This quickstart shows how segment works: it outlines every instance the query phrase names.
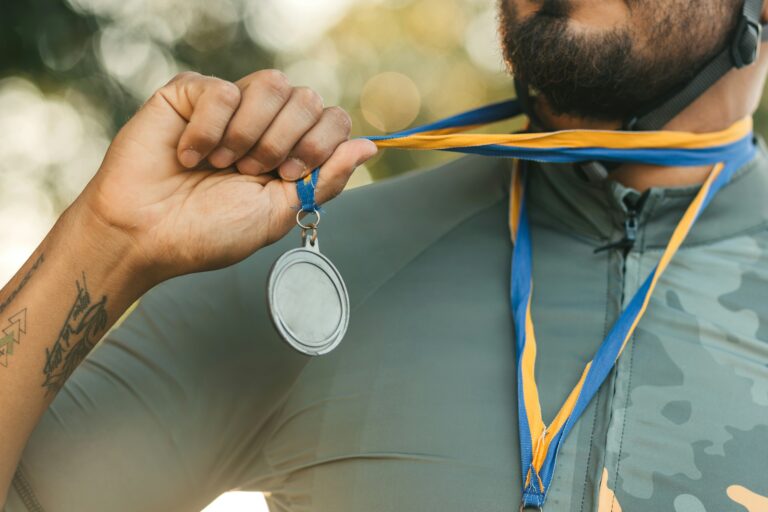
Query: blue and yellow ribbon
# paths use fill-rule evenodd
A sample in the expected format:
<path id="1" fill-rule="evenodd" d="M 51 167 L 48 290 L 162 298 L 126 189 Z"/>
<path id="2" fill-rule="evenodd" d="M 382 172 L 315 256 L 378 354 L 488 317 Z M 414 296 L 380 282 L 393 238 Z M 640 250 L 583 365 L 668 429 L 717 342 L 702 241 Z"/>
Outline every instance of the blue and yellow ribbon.
<path id="1" fill-rule="evenodd" d="M 729 182 L 736 170 L 754 157 L 755 149 L 751 118 L 745 118 L 723 131 L 701 134 L 669 131 L 633 132 L 595 130 L 570 130 L 545 133 L 489 134 L 469 134 L 462 131 L 519 115 L 522 111 L 516 100 L 491 105 L 424 126 L 391 135 L 367 137 L 381 148 L 430 149 L 518 159 L 512 175 L 510 206 L 510 232 L 514 243 L 511 278 L 511 306 L 515 327 L 517 358 L 518 412 L 524 507 L 542 507 L 552 479 L 560 446 L 616 363 L 645 312 L 658 281 L 699 217 L 718 191 Z M 551 162 L 619 161 L 668 166 L 692 166 L 713 165 L 710 174 L 678 224 L 659 262 L 643 283 L 619 317 L 554 418 L 548 425 L 544 423 L 535 376 L 536 340 L 531 310 L 533 288 L 531 234 L 526 208 L 525 177 L 528 160 Z M 316 207 L 313 194 L 318 170 L 297 185 L 303 206 Z"/>

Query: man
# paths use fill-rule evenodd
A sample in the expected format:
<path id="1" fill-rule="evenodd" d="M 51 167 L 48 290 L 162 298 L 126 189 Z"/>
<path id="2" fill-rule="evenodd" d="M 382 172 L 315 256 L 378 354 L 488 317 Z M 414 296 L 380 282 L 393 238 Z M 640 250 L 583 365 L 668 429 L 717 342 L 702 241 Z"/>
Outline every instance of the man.
<path id="1" fill-rule="evenodd" d="M 275 72 L 261 72 L 233 85 L 186 74 L 159 91 L 117 136 L 98 174 L 3 293 L 7 322 L 19 326 L 25 309 L 27 327 L 3 371 L 3 477 L 9 481 L 28 431 L 37 423 L 21 458 L 5 504 L 8 512 L 198 510 L 226 489 L 267 491 L 272 510 L 299 511 L 511 511 L 520 508 L 521 484 L 517 439 L 514 339 L 508 297 L 510 244 L 507 222 L 510 162 L 471 156 L 430 172 L 415 173 L 357 190 L 328 205 L 320 231 L 322 247 L 347 278 L 353 316 L 345 341 L 330 355 L 308 359 L 281 342 L 268 320 L 264 295 L 265 276 L 278 255 L 300 243 L 295 235 L 265 248 L 288 231 L 297 201 L 293 185 L 264 172 L 278 167 L 281 178 L 294 179 L 324 161 L 317 190 L 321 203 L 339 191 L 354 166 L 375 152 L 365 140 L 348 141 L 344 115 L 326 113 L 308 91 L 289 89 Z M 762 301 L 768 276 L 768 158 L 761 142 L 759 154 L 715 198 L 664 275 L 629 346 L 563 446 L 545 507 L 548 511 L 765 510 L 768 499 L 768 311 Z M 532 310 L 539 340 L 538 373 L 544 420 L 550 421 L 619 313 L 653 266 L 709 168 L 661 168 L 627 164 L 613 170 L 610 179 L 589 181 L 571 165 L 537 165 L 528 176 L 528 211 L 532 220 L 535 288 Z M 742 4 L 734 0 L 646 0 L 556 1 L 502 0 L 500 13 L 506 54 L 519 79 L 540 90 L 531 112 L 546 128 L 615 128 L 684 84 L 729 42 Z M 721 130 L 756 110 L 768 66 L 768 55 L 755 64 L 730 72 L 667 124 L 667 129 L 700 132 Z M 133 311 L 65 382 L 81 356 L 137 295 L 150 288 Z M 204 157 L 217 169 L 235 164 L 242 173 L 193 170 Z M 178 274 L 223 267 L 243 258 L 242 262 L 214 271 L 167 279 Z M 630 216 L 638 226 L 634 239 L 623 227 Z"/>

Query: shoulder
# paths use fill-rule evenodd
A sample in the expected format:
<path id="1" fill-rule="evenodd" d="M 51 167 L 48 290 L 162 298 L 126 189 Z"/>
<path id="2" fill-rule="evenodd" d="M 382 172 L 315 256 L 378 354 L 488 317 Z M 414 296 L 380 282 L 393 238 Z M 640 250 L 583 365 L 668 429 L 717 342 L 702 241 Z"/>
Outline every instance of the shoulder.
<path id="1" fill-rule="evenodd" d="M 506 160 L 482 157 L 470 156 L 431 169 L 411 171 L 398 176 L 344 192 L 337 198 L 323 206 L 324 211 L 319 229 L 320 248 L 336 265 L 343 275 L 352 296 L 362 296 L 384 276 L 390 275 L 436 240 L 465 220 L 505 199 L 508 194 L 509 168 Z M 255 286 L 262 286 L 271 265 L 283 252 L 299 245 L 299 233 L 296 229 L 271 247 L 264 248 L 236 266 L 234 270 L 240 276 L 236 282 L 248 282 Z"/>
<path id="2" fill-rule="evenodd" d="M 497 201 L 507 194 L 509 167 L 506 160 L 475 156 L 467 156 L 433 168 L 412 171 L 345 192 L 339 198 L 328 204 L 327 209 L 332 217 L 335 211 L 343 212 L 356 209 L 369 210 L 372 206 L 398 210 L 404 208 L 411 212 L 433 209 L 444 210 L 452 208 L 460 212 L 486 206 L 491 202 Z"/>
<path id="3" fill-rule="evenodd" d="M 505 160 L 471 156 L 461 158 L 444 165 L 429 169 L 414 171 L 345 192 L 337 199 L 324 206 L 325 211 L 320 228 L 321 249 L 340 267 L 352 291 L 374 285 L 377 275 L 388 275 L 466 219 L 502 201 L 507 195 L 509 168 Z M 288 246 L 296 243 L 297 237 L 289 235 L 287 242 Z"/>

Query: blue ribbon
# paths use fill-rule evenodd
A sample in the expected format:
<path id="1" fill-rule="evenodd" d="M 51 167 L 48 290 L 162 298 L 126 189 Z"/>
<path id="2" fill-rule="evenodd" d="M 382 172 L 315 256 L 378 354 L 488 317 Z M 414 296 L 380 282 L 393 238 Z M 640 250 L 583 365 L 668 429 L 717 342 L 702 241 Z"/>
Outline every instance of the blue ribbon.
<path id="1" fill-rule="evenodd" d="M 320 166 L 312 171 L 313 172 L 304 179 L 300 180 L 296 183 L 298 196 L 301 203 L 300 210 L 306 212 L 312 212 L 320 210 L 320 206 L 316 203 L 315 194 L 316 186 L 319 178 Z"/>

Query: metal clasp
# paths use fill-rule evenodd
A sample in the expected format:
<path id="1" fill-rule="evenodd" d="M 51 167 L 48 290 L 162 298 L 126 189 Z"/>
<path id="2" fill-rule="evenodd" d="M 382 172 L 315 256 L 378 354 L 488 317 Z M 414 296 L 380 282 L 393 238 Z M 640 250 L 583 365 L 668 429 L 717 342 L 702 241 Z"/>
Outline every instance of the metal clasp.
<path id="1" fill-rule="evenodd" d="M 318 231 L 317 227 L 320 222 L 320 212 L 317 210 L 309 211 L 301 210 L 297 213 L 296 220 L 297 224 L 301 229 L 301 237 L 303 248 L 319 252 Z M 315 215 L 315 221 L 306 224 L 303 222 L 304 218 L 309 215 Z M 301 213 L 305 214 L 303 217 Z"/>
<path id="2" fill-rule="evenodd" d="M 314 251 L 319 252 L 319 244 L 318 239 L 317 228 L 311 227 L 313 228 L 303 228 L 301 232 L 302 245 L 305 249 L 309 249 Z"/>

